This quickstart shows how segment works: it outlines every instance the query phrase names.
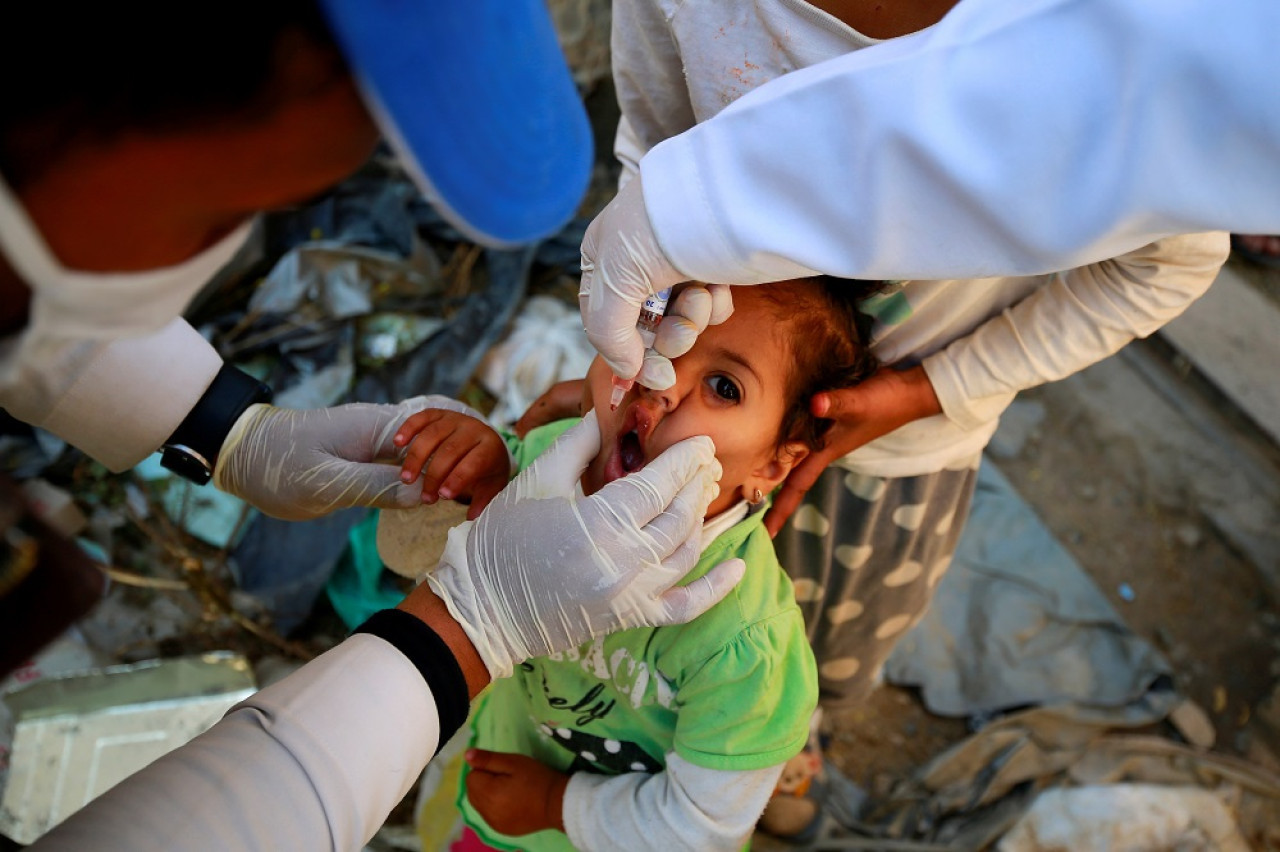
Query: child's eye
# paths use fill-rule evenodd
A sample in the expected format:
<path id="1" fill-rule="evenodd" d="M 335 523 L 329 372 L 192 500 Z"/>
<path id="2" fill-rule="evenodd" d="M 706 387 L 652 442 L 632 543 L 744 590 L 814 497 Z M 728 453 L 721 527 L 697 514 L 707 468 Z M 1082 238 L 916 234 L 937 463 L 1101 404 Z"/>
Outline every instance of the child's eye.
<path id="1" fill-rule="evenodd" d="M 706 379 L 707 383 L 714 394 L 718 397 L 727 401 L 734 402 L 740 401 L 741 395 L 739 388 L 731 379 L 725 376 L 711 376 Z"/>

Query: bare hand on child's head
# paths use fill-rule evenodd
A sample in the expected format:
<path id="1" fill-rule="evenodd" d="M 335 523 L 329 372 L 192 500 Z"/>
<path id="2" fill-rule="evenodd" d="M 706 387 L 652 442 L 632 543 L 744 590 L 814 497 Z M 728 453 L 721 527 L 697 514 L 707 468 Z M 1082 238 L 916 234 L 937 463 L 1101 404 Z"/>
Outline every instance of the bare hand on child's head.
<path id="1" fill-rule="evenodd" d="M 816 394 L 811 401 L 812 414 L 835 421 L 823 449 L 812 453 L 792 470 L 776 495 L 764 521 L 771 536 L 776 535 L 829 464 L 864 445 L 912 421 L 942 413 L 942 409 L 928 376 L 921 366 L 903 370 L 883 367 L 872 376 L 854 387 Z"/>
<path id="2" fill-rule="evenodd" d="M 401 480 L 408 483 L 422 476 L 422 501 L 431 504 L 440 499 L 471 500 L 467 518 L 472 521 L 506 485 L 510 474 L 510 461 L 504 441 L 491 427 L 473 417 L 453 411 L 432 408 L 422 411 L 408 418 L 400 427 L 393 439 L 395 446 L 408 448 L 402 467 Z"/>
<path id="3" fill-rule="evenodd" d="M 519 836 L 547 829 L 563 830 L 563 799 L 570 775 L 555 770 L 525 755 L 470 749 L 465 756 L 471 769 L 466 781 L 467 798 L 492 829 L 511 836 Z"/>

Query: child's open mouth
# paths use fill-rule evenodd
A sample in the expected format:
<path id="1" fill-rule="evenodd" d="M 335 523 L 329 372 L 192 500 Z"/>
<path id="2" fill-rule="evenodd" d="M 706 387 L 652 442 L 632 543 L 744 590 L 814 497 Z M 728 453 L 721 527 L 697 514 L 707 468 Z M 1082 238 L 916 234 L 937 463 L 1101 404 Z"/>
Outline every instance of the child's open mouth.
<path id="1" fill-rule="evenodd" d="M 645 458 L 638 434 L 634 431 L 623 434 L 619 441 L 619 454 L 622 467 L 625 473 L 630 473 L 642 468 L 645 462 Z"/>
<path id="2" fill-rule="evenodd" d="M 626 412 L 617 439 L 617 443 L 606 464 L 605 475 L 606 482 L 610 482 L 642 469 L 648 460 L 643 441 L 653 427 L 652 416 L 643 405 L 633 405 Z"/>

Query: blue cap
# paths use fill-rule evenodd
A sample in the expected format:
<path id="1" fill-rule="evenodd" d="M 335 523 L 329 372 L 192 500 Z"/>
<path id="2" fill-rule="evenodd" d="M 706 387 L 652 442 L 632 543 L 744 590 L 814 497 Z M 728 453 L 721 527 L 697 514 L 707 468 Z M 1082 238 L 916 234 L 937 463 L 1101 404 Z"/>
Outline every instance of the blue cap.
<path id="1" fill-rule="evenodd" d="M 557 232 L 575 213 L 590 180 L 593 156 L 591 130 L 580 96 L 570 74 L 544 0 L 320 0 L 334 33 L 381 129 L 430 202 L 467 237 L 487 246 L 502 247 L 528 243 Z"/>

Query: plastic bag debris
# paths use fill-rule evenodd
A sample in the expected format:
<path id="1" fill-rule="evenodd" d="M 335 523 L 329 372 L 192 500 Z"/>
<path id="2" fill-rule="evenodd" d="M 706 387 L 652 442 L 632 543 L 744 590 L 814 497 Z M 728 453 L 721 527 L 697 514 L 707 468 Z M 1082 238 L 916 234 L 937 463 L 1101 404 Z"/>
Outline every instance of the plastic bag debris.
<path id="1" fill-rule="evenodd" d="M 379 367 L 411 351 L 444 327 L 446 322 L 443 318 L 393 313 L 375 313 L 362 318 L 357 323 L 358 351 L 357 356 L 362 366 Z"/>
<path id="2" fill-rule="evenodd" d="M 441 292 L 443 288 L 438 261 L 430 251 L 417 251 L 409 260 L 366 247 L 327 242 L 316 242 L 295 248 L 283 257 L 253 294 L 248 305 L 248 312 L 265 315 L 292 315 L 303 321 L 352 318 L 373 312 L 375 303 L 393 301 L 411 303 Z"/>
<path id="3" fill-rule="evenodd" d="M 1219 796 L 1201 788 L 1134 784 L 1047 790 L 1039 795 L 1032 806 L 997 847 L 998 852 L 1053 852 L 1064 849 L 1105 849 L 1114 852 L 1145 852 L 1156 849 L 1211 850 L 1218 852 L 1248 852 L 1249 848 L 1236 826 L 1228 807 Z"/>
<path id="4" fill-rule="evenodd" d="M 498 428 L 509 428 L 538 397 L 557 382 L 584 377 L 596 352 L 586 337 L 579 312 L 550 296 L 533 296 L 528 299 L 506 338 L 491 350 L 482 362 L 479 375 L 482 384 L 499 400 L 488 418 Z"/>

